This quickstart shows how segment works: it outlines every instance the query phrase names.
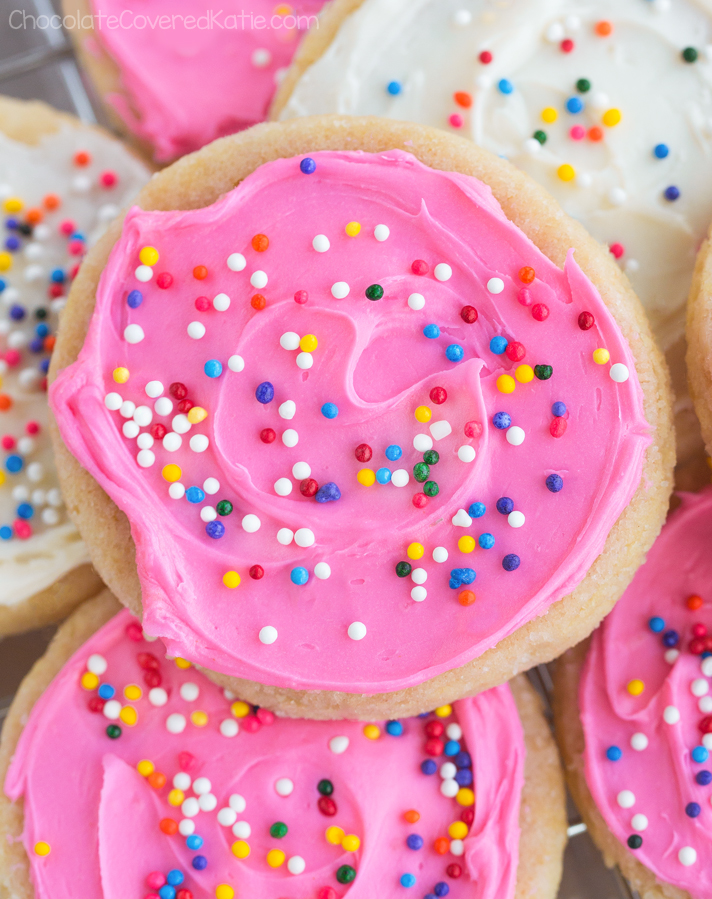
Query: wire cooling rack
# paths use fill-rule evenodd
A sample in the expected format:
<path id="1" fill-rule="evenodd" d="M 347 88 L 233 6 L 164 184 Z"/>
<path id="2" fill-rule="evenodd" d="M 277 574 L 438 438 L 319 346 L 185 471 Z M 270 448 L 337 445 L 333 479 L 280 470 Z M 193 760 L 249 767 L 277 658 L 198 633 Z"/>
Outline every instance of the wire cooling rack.
<path id="1" fill-rule="evenodd" d="M 60 12 L 59 0 L 0 0 L 0 93 L 23 99 L 42 99 L 57 108 L 74 114 L 87 123 L 107 125 L 107 122 L 91 86 L 83 78 L 77 66 L 69 38 L 51 17 Z M 588 834 L 570 797 L 568 803 L 569 838 L 559 899 L 639 899 L 617 869 L 608 870 Z M 53 635 L 55 628 L 45 628 L 20 636 L 0 640 L 0 728 L 21 680 L 44 651 Z M 545 702 L 547 717 L 551 719 L 551 677 L 546 665 L 529 671 L 530 680 Z"/>

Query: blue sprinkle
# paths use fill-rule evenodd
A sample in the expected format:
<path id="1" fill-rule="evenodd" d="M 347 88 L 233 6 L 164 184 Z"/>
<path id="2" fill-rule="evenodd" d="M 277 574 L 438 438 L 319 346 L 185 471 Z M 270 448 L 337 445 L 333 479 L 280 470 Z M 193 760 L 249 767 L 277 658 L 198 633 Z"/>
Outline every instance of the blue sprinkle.
<path id="1" fill-rule="evenodd" d="M 333 482 L 329 482 L 321 486 L 315 496 L 316 501 L 320 503 L 324 503 L 339 500 L 341 497 L 341 492 L 337 485 Z"/>
<path id="2" fill-rule="evenodd" d="M 326 402 L 321 408 L 322 415 L 328 419 L 334 419 L 338 416 L 339 412 L 338 408 L 335 404 L 331 402 Z"/>
<path id="3" fill-rule="evenodd" d="M 306 568 L 299 566 L 292 569 L 290 576 L 291 581 L 296 585 L 305 585 L 309 579 L 309 573 Z"/>
<path id="4" fill-rule="evenodd" d="M 669 148 L 665 143 L 660 143 L 654 147 L 653 151 L 653 155 L 658 159 L 662 159 L 666 158 L 669 154 Z"/>
<path id="5" fill-rule="evenodd" d="M 400 82 L 394 80 L 388 83 L 387 87 L 387 91 L 390 95 L 395 96 L 399 95 L 402 91 L 402 86 Z"/>
<path id="6" fill-rule="evenodd" d="M 663 634 L 662 642 L 665 647 L 670 648 L 674 648 L 678 644 L 679 640 L 679 635 L 677 631 L 670 629 Z"/>
<path id="7" fill-rule="evenodd" d="M 434 324 L 429 324 L 424 327 L 423 332 L 424 336 L 430 339 L 434 339 L 440 337 L 440 329 L 438 325 Z"/>
<path id="8" fill-rule="evenodd" d="M 143 294 L 138 290 L 133 290 L 128 293 L 127 299 L 127 303 L 130 308 L 138 308 L 142 304 L 143 300 Z"/>
<path id="9" fill-rule="evenodd" d="M 566 405 L 562 402 L 554 402 L 551 407 L 552 415 L 556 417 L 562 417 L 566 414 L 567 410 Z"/>
<path id="10" fill-rule="evenodd" d="M 71 240 L 87 241 L 85 235 L 80 232 L 74 232 L 70 237 Z"/>
<path id="11" fill-rule="evenodd" d="M 650 628 L 654 633 L 658 633 L 662 632 L 665 626 L 665 622 L 661 617 L 655 616 L 650 619 L 648 623 Z"/>
<path id="12" fill-rule="evenodd" d="M 49 326 L 45 323 L 41 323 L 36 326 L 35 333 L 40 337 L 45 337 L 49 335 L 50 331 Z"/>
<path id="13" fill-rule="evenodd" d="M 700 815 L 701 811 L 701 807 L 698 803 L 694 802 L 689 802 L 685 808 L 685 812 L 689 817 L 694 818 Z"/>
<path id="14" fill-rule="evenodd" d="M 414 850 L 418 850 L 422 849 L 424 842 L 423 838 L 417 834 L 410 834 L 407 838 L 406 842 L 409 849 Z"/>
<path id="15" fill-rule="evenodd" d="M 396 461 L 401 458 L 402 454 L 402 448 L 397 445 L 391 445 L 386 448 L 385 453 L 386 456 L 389 461 Z"/>
<path id="16" fill-rule="evenodd" d="M 545 483 L 548 490 L 553 493 L 557 493 L 561 491 L 563 487 L 563 480 L 560 475 L 556 474 L 550 474 L 546 479 Z"/>
<path id="17" fill-rule="evenodd" d="M 404 873 L 400 878 L 400 882 L 403 887 L 410 888 L 416 885 L 416 878 L 414 874 L 408 873 Z"/>
<path id="18" fill-rule="evenodd" d="M 502 567 L 507 571 L 513 571 L 517 569 L 520 565 L 521 561 L 519 556 L 515 554 L 507 554 L 502 561 Z"/>
<path id="19" fill-rule="evenodd" d="M 0 278 L 0 293 L 2 293 L 5 289 L 7 285 L 5 281 L 4 280 Z"/>
<path id="20" fill-rule="evenodd" d="M 13 533 L 11 527 L 7 525 L 0 527 L 0 539 L 4 540 L 8 540 L 12 538 Z"/>
<path id="21" fill-rule="evenodd" d="M 678 199 L 680 195 L 680 191 L 678 187 L 674 186 L 670 186 L 665 189 L 664 194 L 665 199 L 672 202 Z"/>
<path id="22" fill-rule="evenodd" d="M 25 308 L 19 305 L 13 305 L 10 309 L 10 317 L 16 321 L 20 321 L 25 318 L 26 312 Z"/>
<path id="23" fill-rule="evenodd" d="M 694 762 L 699 763 L 703 763 L 707 761 L 709 756 L 708 750 L 703 746 L 700 745 L 695 747 L 692 751 L 691 756 Z"/>
<path id="24" fill-rule="evenodd" d="M 105 700 L 109 700 L 113 698 L 116 692 L 114 687 L 110 684 L 102 683 L 98 689 L 98 695 L 101 699 Z"/>
<path id="25" fill-rule="evenodd" d="M 444 882 L 438 882 L 434 887 L 433 891 L 436 897 L 444 897 L 448 895 L 450 891 L 449 885 Z"/>
<path id="26" fill-rule="evenodd" d="M 456 589 L 464 584 L 467 585 L 472 584 L 476 578 L 476 572 L 470 568 L 459 568 L 451 570 L 450 575 L 449 585 L 451 589 Z"/>
<path id="27" fill-rule="evenodd" d="M 6 228 L 9 230 L 17 230 L 19 222 L 14 218 L 7 218 L 5 222 Z"/>
<path id="28" fill-rule="evenodd" d="M 464 768 L 457 771 L 454 778 L 461 787 L 469 787 L 473 781 L 473 777 L 471 769 L 467 768 Z"/>
<path id="29" fill-rule="evenodd" d="M 178 869 L 171 869 L 166 876 L 167 883 L 172 886 L 178 886 L 183 883 L 185 878 L 183 872 Z"/>
<path id="30" fill-rule="evenodd" d="M 18 237 L 14 236 L 11 236 L 6 239 L 5 244 L 6 249 L 10 251 L 14 251 L 20 248 L 20 241 Z"/>
<path id="31" fill-rule="evenodd" d="M 161 899 L 175 899 L 176 895 L 176 891 L 173 886 L 166 884 L 159 889 L 158 894 Z"/>
<path id="32" fill-rule="evenodd" d="M 494 536 L 490 533 L 484 533 L 479 536 L 478 541 L 479 546 L 484 549 L 489 549 L 493 548 L 495 544 L 495 540 Z"/>
<path id="33" fill-rule="evenodd" d="M 496 412 L 492 420 L 494 427 L 501 430 L 505 430 L 511 426 L 511 416 L 505 412 Z"/>
<path id="34" fill-rule="evenodd" d="M 583 101 L 578 97 L 572 97 L 567 100 L 566 104 L 566 108 L 569 113 L 573 114 L 577 114 L 583 111 L 584 107 Z"/>
<path id="35" fill-rule="evenodd" d="M 484 503 L 480 502 L 474 502 L 469 506 L 468 510 L 468 514 L 473 518 L 479 518 L 483 516 L 486 511 L 486 507 Z"/>
<path id="36" fill-rule="evenodd" d="M 255 394 L 257 401 L 263 404 L 269 404 L 274 398 L 274 387 L 272 383 L 267 381 L 268 382 L 261 382 L 256 389 Z"/>
<path id="37" fill-rule="evenodd" d="M 444 751 L 444 755 L 451 757 L 456 756 L 459 752 L 461 748 L 459 742 L 454 740 L 450 740 L 445 744 Z"/>
<path id="38" fill-rule="evenodd" d="M 207 376 L 211 378 L 218 378 L 222 374 L 223 368 L 221 363 L 217 360 L 212 359 L 206 362 L 204 366 L 204 371 Z"/>
<path id="39" fill-rule="evenodd" d="M 56 268 L 51 271 L 50 278 L 53 283 L 63 283 L 65 280 L 65 273 L 63 269 L 59 268 Z"/>
<path id="40" fill-rule="evenodd" d="M 394 720 L 387 722 L 386 726 L 386 730 L 389 735 L 397 737 L 403 735 L 403 724 L 399 721 Z"/>
<path id="41" fill-rule="evenodd" d="M 472 765 L 471 757 L 469 753 L 465 751 L 460 751 L 454 759 L 455 765 L 459 768 L 470 768 Z"/>
<path id="42" fill-rule="evenodd" d="M 499 355 L 503 354 L 507 348 L 508 344 L 507 339 L 501 336 L 495 336 L 490 341 L 489 347 L 491 352 L 494 354 Z"/>
<path id="43" fill-rule="evenodd" d="M 22 457 L 15 455 L 11 455 L 6 458 L 5 466 L 8 472 L 13 473 L 17 473 L 22 470 L 24 463 Z"/>
<path id="44" fill-rule="evenodd" d="M 192 865 L 194 869 L 199 870 L 203 870 L 207 867 L 208 863 L 207 858 L 202 855 L 196 855 L 192 861 Z"/>
<path id="45" fill-rule="evenodd" d="M 34 509 L 32 505 L 28 503 L 22 503 L 18 505 L 17 510 L 16 510 L 18 517 L 26 520 L 32 518 L 34 514 Z"/>
<path id="46" fill-rule="evenodd" d="M 705 786 L 709 785 L 712 781 L 712 772 L 705 770 L 698 772 L 695 778 L 696 782 L 700 785 Z"/>
<path id="47" fill-rule="evenodd" d="M 205 530 L 208 536 L 214 539 L 218 539 L 223 537 L 225 533 L 225 526 L 219 521 L 215 520 L 210 522 L 206 525 Z"/>
<path id="48" fill-rule="evenodd" d="M 425 759 L 421 764 L 421 770 L 423 774 L 430 775 L 434 774 L 437 770 L 437 766 L 436 762 L 432 759 Z"/>
<path id="49" fill-rule="evenodd" d="M 508 95 L 512 93 L 514 89 L 513 84 L 507 78 L 502 78 L 498 84 L 498 88 L 502 94 Z"/>
<path id="50" fill-rule="evenodd" d="M 193 504 L 197 504 L 202 502 L 205 498 L 205 494 L 203 490 L 195 486 L 192 486 L 187 489 L 185 494 L 187 501 Z"/>
<path id="51" fill-rule="evenodd" d="M 190 834 L 186 839 L 186 845 L 188 849 L 195 851 L 199 849 L 203 846 L 204 842 L 203 838 L 196 834 Z"/>
<path id="52" fill-rule="evenodd" d="M 302 173 L 307 174 L 311 174 L 315 172 L 316 168 L 316 162 L 313 158 L 307 157 L 302 159 L 300 163 L 300 169 Z"/>
<path id="53" fill-rule="evenodd" d="M 514 503 L 512 499 L 508 497 L 502 497 L 498 499 L 496 505 L 497 511 L 504 515 L 509 515 L 514 509 Z"/>
<path id="54" fill-rule="evenodd" d="M 622 750 L 618 746 L 612 745 L 606 751 L 606 756 L 609 761 L 615 762 L 620 760 L 622 756 Z"/>
<path id="55" fill-rule="evenodd" d="M 43 374 L 47 374 L 49 367 L 50 360 L 48 356 L 48 358 L 44 359 L 40 362 L 39 369 Z"/>
<path id="56" fill-rule="evenodd" d="M 446 349 L 446 356 L 450 362 L 458 362 L 462 360 L 464 356 L 464 351 L 463 347 L 457 344 L 451 344 Z"/>
<path id="57" fill-rule="evenodd" d="M 39 353 L 43 351 L 43 339 L 39 337 L 34 337 L 31 341 L 29 345 L 30 352 Z"/>
<path id="58" fill-rule="evenodd" d="M 390 482 L 391 478 L 391 472 L 389 468 L 384 467 L 378 469 L 376 473 L 376 479 L 379 484 L 386 484 Z"/>

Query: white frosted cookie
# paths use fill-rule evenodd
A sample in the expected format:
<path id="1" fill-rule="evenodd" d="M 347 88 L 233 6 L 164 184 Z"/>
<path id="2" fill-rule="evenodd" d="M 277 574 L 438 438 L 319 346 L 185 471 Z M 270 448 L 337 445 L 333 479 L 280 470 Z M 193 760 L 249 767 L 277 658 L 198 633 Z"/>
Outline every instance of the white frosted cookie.
<path id="1" fill-rule="evenodd" d="M 65 511 L 59 488 L 48 431 L 49 414 L 46 396 L 46 376 L 60 316 L 72 278 L 84 255 L 117 213 L 147 180 L 150 172 L 130 153 L 110 136 L 40 104 L 0 98 L 0 214 L 3 220 L 0 241 L 0 493 L 0 635 L 57 620 L 76 604 L 99 590 L 100 581 L 89 564 L 89 554 Z"/>

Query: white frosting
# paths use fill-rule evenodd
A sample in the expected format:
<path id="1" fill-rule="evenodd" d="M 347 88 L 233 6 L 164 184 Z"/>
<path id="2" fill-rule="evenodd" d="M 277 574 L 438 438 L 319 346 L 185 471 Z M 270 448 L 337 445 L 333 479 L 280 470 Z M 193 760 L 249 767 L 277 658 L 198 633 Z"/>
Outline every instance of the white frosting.
<path id="1" fill-rule="evenodd" d="M 0 605 L 13 606 L 43 590 L 77 566 L 90 560 L 85 547 L 63 508 L 48 432 L 48 409 L 40 364 L 50 356 L 47 352 L 33 352 L 30 346 L 40 322 L 34 312 L 41 307 L 48 311 L 43 323 L 56 335 L 59 313 L 65 301 L 48 297 L 51 271 L 61 269 L 68 273 L 81 257 L 68 253 L 68 237 L 58 231 L 60 222 L 71 219 L 89 247 L 101 234 L 119 209 L 125 206 L 150 176 L 148 170 L 116 141 L 92 129 L 64 126 L 32 147 L 0 134 L 0 252 L 6 252 L 7 237 L 19 237 L 20 248 L 12 252 L 12 266 L 0 274 L 6 288 L 0 293 L 0 394 L 11 397 L 12 407 L 0 413 L 0 438 L 10 434 L 17 442 L 13 449 L 0 448 L 0 467 L 6 478 L 0 489 L 0 527 L 13 527 L 20 502 L 28 503 L 34 512 L 28 520 L 33 535 L 26 539 L 0 539 Z M 43 208 L 43 198 L 50 193 L 59 196 L 62 203 L 56 211 L 44 211 L 44 218 L 31 237 L 5 227 L 8 217 L 24 222 L 28 208 Z M 117 175 L 117 183 L 109 189 L 100 185 L 99 175 L 108 169 Z M 17 474 L 7 471 L 7 458 L 12 455 L 22 457 L 23 467 Z M 9 198 L 21 199 L 24 208 L 18 213 L 7 212 L 4 205 Z M 80 167 L 72 162 L 77 151 L 88 151 L 92 162 Z M 13 347 L 21 354 L 20 364 L 8 367 L 5 355 Z M 41 429 L 27 441 L 26 423 L 35 420 Z M 23 320 L 14 320 L 10 312 L 15 305 L 26 310 Z M 66 278 L 65 293 L 71 282 Z"/>
<path id="2" fill-rule="evenodd" d="M 712 4 L 707 0 L 450 0 L 368 0 L 346 20 L 324 55 L 300 78 L 281 118 L 322 113 L 376 114 L 438 126 L 467 136 L 530 173 L 558 199 L 564 209 L 605 244 L 622 244 L 625 251 L 619 261 L 645 305 L 661 343 L 668 348 L 684 332 L 684 310 L 696 253 L 712 214 Z M 603 141 L 573 140 L 568 134 L 574 125 L 603 127 Z M 618 107 L 623 118 L 615 128 L 601 125 L 602 112 Z M 564 183 L 556 173 L 564 162 L 575 167 L 575 179 Z M 578 96 L 586 106 L 580 114 L 566 112 L 566 100 Z M 464 109 L 453 100 L 455 91 L 472 94 L 473 107 Z M 602 19 L 614 27 L 609 37 L 597 36 L 593 26 Z M 699 60 L 690 64 L 680 58 L 683 47 L 696 47 Z M 550 125 L 541 120 L 544 107 L 556 108 L 559 120 Z M 663 197 L 666 187 L 678 186 L 681 197 L 672 203 Z M 662 142 L 670 148 L 668 158 L 656 159 L 652 149 Z M 513 92 L 505 96 L 497 86 L 502 77 L 512 82 Z M 575 83 L 583 77 L 591 82 L 591 91 L 580 94 Z M 481 50 L 490 50 L 494 58 L 488 66 L 478 61 Z M 567 54 L 561 50 L 561 39 L 572 38 L 575 48 Z M 453 113 L 461 115 L 464 126 L 454 129 L 448 121 Z M 394 80 L 403 86 L 399 95 L 390 95 L 386 87 Z M 544 147 L 531 137 L 539 129 L 548 134 Z"/>

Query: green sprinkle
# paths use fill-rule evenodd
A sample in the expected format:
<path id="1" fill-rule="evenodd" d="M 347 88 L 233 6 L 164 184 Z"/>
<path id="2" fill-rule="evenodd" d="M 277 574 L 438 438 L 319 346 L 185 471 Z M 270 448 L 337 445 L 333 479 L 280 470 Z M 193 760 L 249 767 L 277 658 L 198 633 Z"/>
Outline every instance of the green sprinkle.
<path id="1" fill-rule="evenodd" d="M 382 286 L 378 284 L 373 284 L 366 289 L 365 294 L 368 299 L 373 301 L 380 300 L 384 294 L 384 290 Z"/>
<path id="2" fill-rule="evenodd" d="M 412 566 L 408 562 L 402 561 L 396 564 L 396 573 L 400 578 L 406 577 L 410 574 L 412 570 Z"/>
<path id="3" fill-rule="evenodd" d="M 549 365 L 536 365 L 534 368 L 534 373 L 537 379 L 544 381 L 550 379 L 553 373 L 553 368 Z"/>
<path id="4" fill-rule="evenodd" d="M 432 497 L 438 496 L 439 491 L 439 486 L 435 481 L 429 480 L 424 485 L 423 491 L 427 496 Z"/>
<path id="5" fill-rule="evenodd" d="M 421 462 L 416 464 L 413 469 L 413 473 L 416 480 L 421 483 L 427 481 L 430 473 L 429 465 L 425 462 Z"/>
<path id="6" fill-rule="evenodd" d="M 438 463 L 440 457 L 438 452 L 434 450 L 429 450 L 424 453 L 423 458 L 424 462 L 429 465 L 433 465 Z"/>

